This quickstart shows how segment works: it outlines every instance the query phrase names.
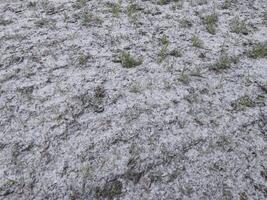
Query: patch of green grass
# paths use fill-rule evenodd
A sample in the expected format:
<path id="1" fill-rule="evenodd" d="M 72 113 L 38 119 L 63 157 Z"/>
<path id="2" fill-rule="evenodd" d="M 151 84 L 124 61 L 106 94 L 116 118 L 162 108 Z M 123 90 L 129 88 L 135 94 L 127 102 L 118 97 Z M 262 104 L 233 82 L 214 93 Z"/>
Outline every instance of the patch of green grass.
<path id="1" fill-rule="evenodd" d="M 160 5 L 165 5 L 171 2 L 169 1 L 171 0 L 158 0 L 157 4 Z"/>
<path id="2" fill-rule="evenodd" d="M 254 59 L 267 57 L 267 44 L 265 43 L 257 43 L 248 53 L 248 57 L 252 58 Z"/>
<path id="3" fill-rule="evenodd" d="M 200 48 L 203 47 L 203 42 L 199 37 L 194 35 L 191 39 L 192 43 L 193 46 L 196 47 Z"/>
<path id="4" fill-rule="evenodd" d="M 161 43 L 164 45 L 169 45 L 169 41 L 167 36 L 164 34 L 161 38 Z"/>
<path id="5" fill-rule="evenodd" d="M 78 58 L 78 61 L 79 65 L 85 65 L 87 63 L 89 56 L 81 53 Z"/>
<path id="6" fill-rule="evenodd" d="M 141 10 L 140 6 L 138 4 L 134 3 L 130 3 L 127 7 L 126 10 L 127 14 L 129 17 L 133 17 L 134 14 Z"/>
<path id="7" fill-rule="evenodd" d="M 192 0 L 190 1 L 189 1 L 192 7 L 193 5 L 193 7 L 203 5 L 208 3 L 208 0 Z"/>
<path id="8" fill-rule="evenodd" d="M 92 167 L 88 164 L 85 164 L 85 165 L 81 167 L 81 171 L 84 177 L 86 178 L 90 177 L 91 171 L 92 171 Z"/>
<path id="9" fill-rule="evenodd" d="M 163 45 L 158 55 L 158 63 L 161 63 L 168 55 L 168 45 Z"/>
<path id="10" fill-rule="evenodd" d="M 176 3 L 180 1 L 181 0 L 158 0 L 157 3 L 159 5 L 166 5 L 172 2 L 176 2 Z"/>
<path id="11" fill-rule="evenodd" d="M 216 13 L 213 13 L 213 14 L 205 16 L 204 18 L 203 16 L 203 20 L 202 18 L 204 25 L 205 23 L 206 30 L 211 34 L 215 35 L 216 31 L 217 24 L 218 20 L 218 17 Z"/>
<path id="12" fill-rule="evenodd" d="M 165 34 L 161 37 L 160 41 L 162 45 L 162 47 L 158 55 L 158 63 L 161 63 L 168 55 L 168 50 L 169 42 L 168 38 Z"/>
<path id="13" fill-rule="evenodd" d="M 245 95 L 241 97 L 231 103 L 231 106 L 235 109 L 243 109 L 247 107 L 254 107 L 255 105 L 255 103 L 252 98 L 247 95 Z"/>
<path id="14" fill-rule="evenodd" d="M 86 6 L 86 4 L 88 0 L 76 0 L 76 1 L 73 6 L 74 7 L 78 9 L 80 9 Z"/>
<path id="15" fill-rule="evenodd" d="M 114 17 L 118 17 L 121 9 L 121 5 L 118 3 L 114 3 L 116 4 L 112 4 L 110 7 L 110 10 L 112 14 Z"/>
<path id="16" fill-rule="evenodd" d="M 89 12 L 84 12 L 81 19 L 81 24 L 84 26 L 88 26 L 93 23 L 100 24 L 102 23 L 102 20 L 98 17 Z"/>
<path id="17" fill-rule="evenodd" d="M 142 60 L 134 58 L 131 54 L 127 52 L 123 52 L 120 57 L 121 63 L 123 68 L 133 68 L 142 64 Z"/>
<path id="18" fill-rule="evenodd" d="M 248 29 L 246 24 L 245 21 L 241 21 L 239 18 L 235 18 L 235 19 L 231 21 L 230 26 L 231 33 L 232 32 L 239 34 L 241 33 L 247 35 L 248 33 Z"/>
<path id="19" fill-rule="evenodd" d="M 142 9 L 138 4 L 134 3 L 130 3 L 127 7 L 126 10 L 126 14 L 128 15 L 130 22 L 136 25 L 138 24 L 138 17 L 139 15 L 137 14 L 139 10 L 140 12 Z"/>
<path id="20" fill-rule="evenodd" d="M 224 70 L 230 68 L 232 63 L 232 59 L 227 55 L 223 54 L 225 55 L 222 55 L 219 57 L 215 63 L 216 64 L 211 65 L 210 68 L 212 70 L 219 71 Z"/>
<path id="21" fill-rule="evenodd" d="M 123 185 L 122 182 L 116 179 L 111 181 L 110 181 L 105 184 L 103 188 L 97 187 L 95 193 L 95 197 L 98 199 L 114 199 L 121 194 L 122 194 Z"/>

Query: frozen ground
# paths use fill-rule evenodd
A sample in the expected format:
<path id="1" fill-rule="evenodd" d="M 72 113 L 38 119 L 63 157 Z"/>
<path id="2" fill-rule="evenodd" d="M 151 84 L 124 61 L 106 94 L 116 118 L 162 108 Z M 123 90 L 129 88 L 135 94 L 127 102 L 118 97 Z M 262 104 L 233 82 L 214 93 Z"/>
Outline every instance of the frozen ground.
<path id="1" fill-rule="evenodd" d="M 267 198 L 267 34 L 267 0 L 261 0 L 209 0 L 152 0 L 122 1 L 100 0 L 56 0 L 52 1 L 0 0 L 0 199 L 29 200 L 57 199 L 62 200 L 80 199 L 85 200 L 110 199 L 132 200 L 262 200 Z"/>

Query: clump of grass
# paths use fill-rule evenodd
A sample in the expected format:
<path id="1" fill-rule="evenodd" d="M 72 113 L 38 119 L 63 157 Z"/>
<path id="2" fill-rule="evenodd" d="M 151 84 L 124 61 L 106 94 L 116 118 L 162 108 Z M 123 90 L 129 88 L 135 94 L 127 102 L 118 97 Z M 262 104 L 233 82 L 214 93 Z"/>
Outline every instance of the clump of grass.
<path id="1" fill-rule="evenodd" d="M 180 75 L 178 80 L 187 85 L 187 83 L 188 85 L 190 80 L 189 79 L 189 75 L 185 73 L 185 69 L 183 69 L 182 73 Z"/>
<path id="2" fill-rule="evenodd" d="M 200 48 L 203 47 L 203 42 L 198 36 L 195 35 L 191 38 L 192 44 L 195 48 L 196 47 Z"/>
<path id="3" fill-rule="evenodd" d="M 103 188 L 97 187 L 95 193 L 95 197 L 98 199 L 114 199 L 118 196 L 121 195 L 123 189 L 123 185 L 120 181 L 116 179 L 117 180 L 113 180 L 106 183 Z"/>
<path id="4" fill-rule="evenodd" d="M 191 92 L 187 95 L 183 98 L 191 104 L 199 102 L 199 94 L 193 91 L 194 92 Z"/>
<path id="5" fill-rule="evenodd" d="M 255 105 L 255 103 L 252 98 L 247 95 L 245 95 L 232 102 L 231 105 L 234 109 L 243 109 L 247 107 L 254 107 Z"/>
<path id="6" fill-rule="evenodd" d="M 141 91 L 141 85 L 139 83 L 136 83 L 132 84 L 132 85 L 130 89 L 130 92 L 135 93 L 140 93 Z"/>
<path id="7" fill-rule="evenodd" d="M 209 33 L 214 35 L 216 32 L 216 28 L 218 20 L 218 17 L 216 13 L 213 13 L 213 14 L 205 16 L 204 18 L 203 16 L 203 20 L 202 18 L 204 25 L 205 23 L 206 29 Z"/>
<path id="8" fill-rule="evenodd" d="M 27 7 L 36 7 L 37 3 L 38 2 L 29 2 L 27 5 Z"/>
<path id="9" fill-rule="evenodd" d="M 76 0 L 76 2 L 75 2 L 73 7 L 78 8 L 76 9 L 80 9 L 86 6 L 87 0 Z"/>
<path id="10" fill-rule="evenodd" d="M 169 41 L 167 36 L 164 34 L 161 38 L 161 43 L 164 45 L 169 45 Z"/>
<path id="11" fill-rule="evenodd" d="M 82 53 L 81 53 L 78 58 L 78 61 L 79 65 L 83 66 L 84 65 L 86 64 L 89 58 L 89 56 Z"/>
<path id="12" fill-rule="evenodd" d="M 190 1 L 191 5 L 194 6 L 203 5 L 208 3 L 208 0 L 193 0 L 195 1 Z"/>
<path id="13" fill-rule="evenodd" d="M 168 55 L 168 45 L 163 45 L 158 55 L 158 63 L 161 63 Z"/>
<path id="14" fill-rule="evenodd" d="M 36 27 L 41 28 L 47 27 L 48 28 L 55 28 L 56 24 L 56 20 L 55 19 L 41 18 L 36 21 L 34 23 Z"/>
<path id="15" fill-rule="evenodd" d="M 158 63 L 161 63 L 168 55 L 168 50 L 169 42 L 168 38 L 165 34 L 161 37 L 160 41 L 162 45 L 162 47 L 158 55 Z"/>
<path id="16" fill-rule="evenodd" d="M 239 18 L 235 18 L 235 19 L 231 21 L 230 26 L 231 33 L 232 32 L 239 34 L 241 33 L 247 35 L 248 33 L 248 29 L 246 24 L 245 21 L 241 21 Z"/>
<path id="17" fill-rule="evenodd" d="M 34 22 L 35 26 L 39 28 L 47 27 L 48 26 L 52 24 L 50 20 L 45 18 L 42 18 Z"/>
<path id="18" fill-rule="evenodd" d="M 88 12 L 84 12 L 82 16 L 82 22 L 81 22 L 83 26 L 88 26 L 92 23 L 101 24 L 102 22 L 102 20 L 98 17 L 87 11 Z"/>
<path id="19" fill-rule="evenodd" d="M 138 24 L 138 17 L 137 12 L 143 9 L 137 4 L 135 3 L 131 3 L 127 6 L 126 11 L 126 12 L 129 18 L 130 22 L 136 25 Z"/>
<path id="20" fill-rule="evenodd" d="M 171 7 L 172 10 L 181 9 L 182 9 L 183 5 L 184 2 L 179 0 L 174 0 L 174 3 Z"/>
<path id="21" fill-rule="evenodd" d="M 267 44 L 265 43 L 257 43 L 248 53 L 248 57 L 255 59 L 259 58 L 263 58 L 267 56 Z"/>
<path id="22" fill-rule="evenodd" d="M 127 68 L 133 68 L 142 64 L 142 60 L 134 58 L 131 54 L 127 52 L 123 52 L 120 57 L 121 62 L 122 66 L 122 67 Z"/>
<path id="23" fill-rule="evenodd" d="M 229 56 L 224 54 L 225 55 L 221 55 L 217 60 L 215 63 L 216 64 L 211 65 L 210 68 L 212 70 L 219 71 L 227 69 L 231 67 L 232 60 Z"/>
<path id="24" fill-rule="evenodd" d="M 134 3 L 130 3 L 127 7 L 126 10 L 127 14 L 129 17 L 133 17 L 133 15 L 137 12 L 141 10 L 140 6 L 139 5 Z"/>
<path id="25" fill-rule="evenodd" d="M 157 4 L 160 5 L 165 5 L 170 3 L 172 1 L 170 0 L 158 0 Z"/>
<path id="26" fill-rule="evenodd" d="M 202 73 L 200 68 L 196 68 L 194 69 L 190 72 L 191 77 L 192 76 L 201 77 L 203 77 L 201 73 Z"/>
<path id="27" fill-rule="evenodd" d="M 180 22 L 180 26 L 183 28 L 189 28 L 193 26 L 191 25 L 193 25 L 191 21 L 187 19 L 182 19 Z"/>
<path id="28" fill-rule="evenodd" d="M 112 4 L 110 8 L 111 10 L 111 12 L 114 17 L 118 17 L 121 9 L 121 5 L 118 3 L 114 3 L 116 4 Z"/>
<path id="29" fill-rule="evenodd" d="M 95 93 L 95 98 L 102 99 L 106 96 L 106 93 L 104 87 L 101 85 L 100 85 L 96 87 L 94 91 Z"/>

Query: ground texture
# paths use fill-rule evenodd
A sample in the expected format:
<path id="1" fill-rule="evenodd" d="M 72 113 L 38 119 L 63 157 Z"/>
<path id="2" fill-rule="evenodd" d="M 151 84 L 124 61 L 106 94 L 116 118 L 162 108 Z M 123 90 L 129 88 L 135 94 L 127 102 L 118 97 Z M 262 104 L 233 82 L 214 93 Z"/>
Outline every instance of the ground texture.
<path id="1" fill-rule="evenodd" d="M 262 200 L 267 198 L 267 20 L 267 0 L 261 0 L 205 0 L 149 0 L 123 1 L 100 0 L 9 1 L 0 0 L 0 199 L 28 200 L 59 199 L 69 200 L 73 199 L 92 200 L 102 199 L 139 200 L 236 200 Z"/>

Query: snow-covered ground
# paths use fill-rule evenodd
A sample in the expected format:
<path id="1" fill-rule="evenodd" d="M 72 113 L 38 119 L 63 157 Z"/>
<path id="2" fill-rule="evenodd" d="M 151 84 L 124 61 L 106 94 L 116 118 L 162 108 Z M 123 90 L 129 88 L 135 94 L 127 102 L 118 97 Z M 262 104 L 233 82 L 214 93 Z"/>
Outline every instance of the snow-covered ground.
<path id="1" fill-rule="evenodd" d="M 265 200 L 267 196 L 267 0 L 124 0 L 46 0 L 35 1 L 25 0 L 0 0 L 0 199 L 29 200 L 57 199 L 62 200 L 95 200 L 100 199 L 145 200 Z"/>

